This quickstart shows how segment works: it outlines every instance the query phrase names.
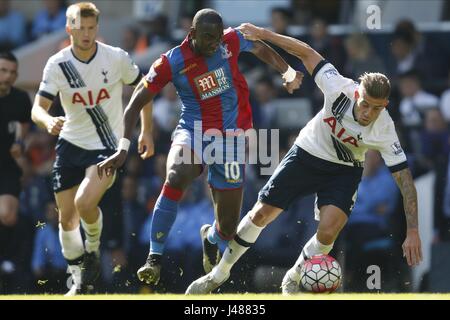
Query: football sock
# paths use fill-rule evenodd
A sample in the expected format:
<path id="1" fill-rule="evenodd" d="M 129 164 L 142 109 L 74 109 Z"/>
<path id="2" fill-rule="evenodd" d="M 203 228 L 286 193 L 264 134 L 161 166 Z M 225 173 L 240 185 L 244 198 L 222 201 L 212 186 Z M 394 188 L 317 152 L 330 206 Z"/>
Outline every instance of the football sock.
<path id="1" fill-rule="evenodd" d="M 72 275 L 74 283 L 78 286 L 81 285 L 81 272 L 80 265 L 81 265 L 84 252 L 84 248 L 79 225 L 76 229 L 69 231 L 64 231 L 61 224 L 59 224 L 59 237 L 62 249 L 63 255 L 67 262 L 69 266 L 69 270 Z"/>
<path id="2" fill-rule="evenodd" d="M 219 247 L 226 247 L 229 241 L 233 239 L 234 235 L 231 237 L 226 237 L 221 233 L 219 229 L 216 221 L 214 221 L 213 225 L 209 229 L 207 235 L 207 239 L 210 243 L 219 245 Z"/>
<path id="3" fill-rule="evenodd" d="M 176 218 L 179 200 L 182 198 L 182 191 L 171 187 L 165 184 L 157 201 L 153 213 L 151 228 L 150 254 L 157 254 L 162 255 L 164 250 L 164 245 L 171 228 Z"/>
<path id="4" fill-rule="evenodd" d="M 300 281 L 300 273 L 301 267 L 305 260 L 310 258 L 315 255 L 328 254 L 332 250 L 334 243 L 329 245 L 325 245 L 319 242 L 317 238 L 317 232 L 306 244 L 303 249 L 294 266 L 288 271 L 291 278 L 296 281 Z"/>
<path id="5" fill-rule="evenodd" d="M 264 227 L 260 227 L 255 225 L 251 220 L 248 213 L 241 221 L 238 226 L 237 234 L 234 239 L 229 242 L 223 256 L 218 265 L 214 268 L 212 272 L 213 276 L 216 280 L 220 282 L 227 278 L 229 274 L 232 267 L 257 239 Z"/>
<path id="6" fill-rule="evenodd" d="M 89 253 L 99 251 L 101 232 L 102 232 L 103 222 L 102 211 L 98 206 L 99 214 L 97 221 L 91 224 L 86 223 L 82 218 L 81 220 L 81 224 L 85 233 L 86 238 L 85 243 L 86 251 Z"/>

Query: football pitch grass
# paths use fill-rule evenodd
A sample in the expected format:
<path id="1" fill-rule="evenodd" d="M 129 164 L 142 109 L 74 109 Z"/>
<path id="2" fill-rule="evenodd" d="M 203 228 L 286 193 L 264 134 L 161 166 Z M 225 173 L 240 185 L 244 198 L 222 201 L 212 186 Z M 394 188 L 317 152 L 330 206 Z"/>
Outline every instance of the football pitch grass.
<path id="1" fill-rule="evenodd" d="M 61 295 L 0 295 L 0 300 L 232 300 L 323 300 L 450 300 L 450 293 L 366 293 L 343 293 L 321 294 L 311 294 L 303 293 L 293 296 L 286 297 L 279 294 L 263 294 L 248 293 L 244 294 L 220 294 L 198 295 L 191 295 L 187 296 L 183 294 L 110 294 L 84 295 L 72 297 L 65 297 Z"/>

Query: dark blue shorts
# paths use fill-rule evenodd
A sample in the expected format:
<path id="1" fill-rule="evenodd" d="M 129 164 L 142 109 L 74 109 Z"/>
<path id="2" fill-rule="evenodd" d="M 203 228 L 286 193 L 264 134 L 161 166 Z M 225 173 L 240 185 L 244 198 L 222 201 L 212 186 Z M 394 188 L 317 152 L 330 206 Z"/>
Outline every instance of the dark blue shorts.
<path id="1" fill-rule="evenodd" d="M 172 138 L 172 146 L 177 145 L 181 145 L 189 147 L 203 166 L 208 165 L 208 182 L 211 187 L 217 190 L 229 190 L 242 188 L 245 178 L 245 161 L 246 143 L 244 137 L 239 138 L 231 136 L 227 138 L 225 137 L 221 140 L 216 140 L 212 137 L 208 140 L 203 140 L 203 132 L 199 135 L 194 135 L 194 131 L 179 127 L 174 132 Z M 213 159 L 212 158 L 219 161 L 208 161 Z"/>
<path id="2" fill-rule="evenodd" d="M 91 150 L 87 150 L 74 145 L 67 141 L 59 137 L 56 147 L 56 159 L 52 171 L 53 191 L 56 193 L 69 189 L 81 183 L 85 176 L 85 172 L 87 168 L 104 160 L 117 151 L 112 149 Z"/>
<path id="3" fill-rule="evenodd" d="M 357 188 L 361 180 L 363 168 L 351 167 L 330 162 L 313 156 L 294 144 L 294 145 L 282 160 L 269 180 L 259 193 L 259 200 L 264 203 L 283 209 L 287 209 L 296 198 L 315 193 L 317 194 L 317 207 L 319 208 L 324 205 L 333 205 L 341 209 L 349 216 L 353 207 L 356 197 Z"/>

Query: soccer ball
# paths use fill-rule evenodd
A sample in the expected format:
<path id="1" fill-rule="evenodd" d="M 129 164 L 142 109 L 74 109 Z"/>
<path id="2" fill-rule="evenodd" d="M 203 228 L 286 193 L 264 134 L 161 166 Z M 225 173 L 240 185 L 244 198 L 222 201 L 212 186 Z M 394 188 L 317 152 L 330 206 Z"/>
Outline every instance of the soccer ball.
<path id="1" fill-rule="evenodd" d="M 341 268 L 338 262 L 332 257 L 328 255 L 316 255 L 305 261 L 302 266 L 300 274 L 301 276 L 300 280 L 303 287 L 306 291 L 315 293 L 332 292 L 336 290 L 341 285 Z"/>

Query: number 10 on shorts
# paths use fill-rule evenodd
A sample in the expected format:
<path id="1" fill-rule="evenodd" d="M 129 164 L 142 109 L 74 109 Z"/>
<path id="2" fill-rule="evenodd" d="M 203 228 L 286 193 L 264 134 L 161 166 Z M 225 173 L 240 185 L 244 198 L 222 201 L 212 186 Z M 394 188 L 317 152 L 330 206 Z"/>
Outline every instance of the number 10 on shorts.
<path id="1" fill-rule="evenodd" d="M 234 162 L 226 162 L 224 163 L 225 173 L 225 178 L 228 180 L 238 180 L 241 178 L 240 167 L 238 162 L 236 161 L 232 161 Z"/>

